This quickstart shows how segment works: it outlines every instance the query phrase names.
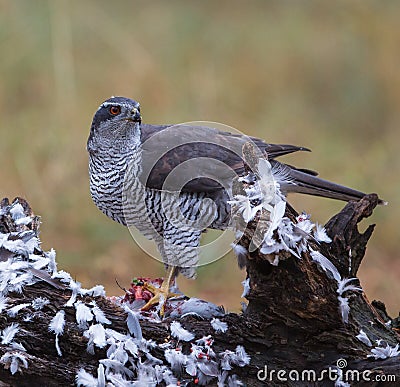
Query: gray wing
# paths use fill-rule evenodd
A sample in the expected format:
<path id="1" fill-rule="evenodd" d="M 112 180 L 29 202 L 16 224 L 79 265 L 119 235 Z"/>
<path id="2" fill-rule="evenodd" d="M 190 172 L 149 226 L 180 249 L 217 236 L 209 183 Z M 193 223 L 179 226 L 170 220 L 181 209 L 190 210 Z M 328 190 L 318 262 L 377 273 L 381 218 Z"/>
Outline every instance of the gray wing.
<path id="1" fill-rule="evenodd" d="M 229 190 L 234 177 L 243 175 L 245 171 L 242 153 L 242 148 L 245 143 L 251 141 L 260 152 L 260 157 L 267 156 L 272 165 L 283 171 L 288 178 L 287 182 L 281 185 L 282 191 L 286 193 L 295 192 L 347 201 L 361 199 L 365 193 L 319 178 L 316 172 L 305 169 L 301 169 L 279 162 L 274 158 L 298 151 L 309 151 L 309 149 L 299 146 L 284 144 L 269 144 L 260 139 L 243 135 L 234 134 L 213 128 L 186 124 L 170 126 L 159 126 L 142 124 L 143 169 L 142 182 L 148 187 L 160 190 L 164 189 L 173 191 L 214 193 L 223 189 Z"/>
<path id="2" fill-rule="evenodd" d="M 190 192 L 212 192 L 220 190 L 229 186 L 235 176 L 240 176 L 244 174 L 244 164 L 242 156 L 242 146 L 249 141 L 253 142 L 260 151 L 260 157 L 264 157 L 266 152 L 269 160 L 292 152 L 309 150 L 306 148 L 292 145 L 280 144 L 269 144 L 257 138 L 234 134 L 207 127 L 187 125 L 161 126 L 142 124 L 142 131 L 142 183 L 148 187 L 156 189 L 179 190 Z"/>

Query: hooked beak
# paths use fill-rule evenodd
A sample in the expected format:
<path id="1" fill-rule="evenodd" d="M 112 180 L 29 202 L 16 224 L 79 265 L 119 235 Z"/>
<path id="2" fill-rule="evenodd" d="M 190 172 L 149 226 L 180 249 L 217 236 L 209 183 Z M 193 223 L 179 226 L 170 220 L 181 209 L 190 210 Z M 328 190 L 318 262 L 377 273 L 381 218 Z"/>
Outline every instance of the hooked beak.
<path id="1" fill-rule="evenodd" d="M 140 109 L 141 108 L 135 107 L 130 111 L 129 118 L 129 119 L 135 122 L 141 122 L 141 118 Z"/>

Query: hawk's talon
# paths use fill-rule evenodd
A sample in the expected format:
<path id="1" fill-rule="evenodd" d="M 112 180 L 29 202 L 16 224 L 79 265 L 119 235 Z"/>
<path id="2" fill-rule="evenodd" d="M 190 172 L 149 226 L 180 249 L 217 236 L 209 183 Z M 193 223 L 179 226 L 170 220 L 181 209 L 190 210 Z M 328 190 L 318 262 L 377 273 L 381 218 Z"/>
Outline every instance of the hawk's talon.
<path id="1" fill-rule="evenodd" d="M 162 317 L 164 316 L 165 306 L 167 299 L 174 297 L 180 296 L 180 294 L 170 292 L 170 284 L 165 280 L 160 288 L 154 286 L 148 283 L 144 283 L 143 288 L 148 290 L 155 295 L 141 308 L 141 311 L 147 311 L 155 305 L 158 304 L 160 305 L 160 316 Z"/>

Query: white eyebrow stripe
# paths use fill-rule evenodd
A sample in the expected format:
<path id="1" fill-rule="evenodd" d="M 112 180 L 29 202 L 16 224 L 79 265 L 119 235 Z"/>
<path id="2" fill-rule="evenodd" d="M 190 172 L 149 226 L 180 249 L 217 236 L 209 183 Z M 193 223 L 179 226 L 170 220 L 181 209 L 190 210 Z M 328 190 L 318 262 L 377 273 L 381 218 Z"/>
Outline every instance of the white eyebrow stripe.
<path id="1" fill-rule="evenodd" d="M 129 109 L 133 107 L 135 108 L 139 108 L 140 106 L 140 104 L 138 103 L 135 105 L 125 103 L 113 102 L 105 102 L 99 106 L 98 110 L 99 110 L 103 107 L 113 106 L 117 105 Z"/>

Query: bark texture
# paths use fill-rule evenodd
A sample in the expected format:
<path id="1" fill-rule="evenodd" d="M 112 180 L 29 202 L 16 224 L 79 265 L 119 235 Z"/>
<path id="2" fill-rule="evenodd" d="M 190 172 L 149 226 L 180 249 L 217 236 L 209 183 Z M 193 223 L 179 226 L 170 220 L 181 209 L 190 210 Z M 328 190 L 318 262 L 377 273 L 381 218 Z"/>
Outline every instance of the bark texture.
<path id="1" fill-rule="evenodd" d="M 369 357 L 376 340 L 382 340 L 393 348 L 400 340 L 397 320 L 390 320 L 382 303 L 369 301 L 363 291 L 346 292 L 350 309 L 347 323 L 343 323 L 339 307 L 337 281 L 317 264 L 307 251 L 299 259 L 283 251 L 278 266 L 271 265 L 258 250 L 248 256 L 246 264 L 250 287 L 247 310 L 242 314 L 227 314 L 219 319 L 228 323 L 229 329 L 224 333 L 211 332 L 210 322 L 190 315 L 179 319 L 180 323 L 198 338 L 212 334 L 214 339 L 213 351 L 235 350 L 236 345 L 242 345 L 251 359 L 250 364 L 244 367 L 233 367 L 233 371 L 246 386 L 258 386 L 262 383 L 272 386 L 278 385 L 295 386 L 333 386 L 334 382 L 326 378 L 322 381 L 307 381 L 279 380 L 273 376 L 264 380 L 266 365 L 268 370 L 296 370 L 301 373 L 304 369 L 318 372 L 336 366 L 338 359 L 346 359 L 347 367 L 342 370 L 371 370 L 370 381 L 347 381 L 352 385 L 379 386 L 383 385 L 394 386 L 393 382 L 373 382 L 376 375 L 396 375 L 398 384 L 400 380 L 400 360 L 398 356 L 379 360 Z M 7 364 L 0 364 L 0 385 L 25 386 L 61 386 L 74 385 L 77 371 L 82 368 L 96 376 L 99 360 L 105 357 L 105 349 L 95 349 L 95 356 L 87 352 L 87 338 L 83 337 L 76 324 L 75 308 L 64 307 L 71 297 L 71 290 L 62 283 L 45 280 L 23 288 L 22 293 L 14 292 L 8 294 L 8 306 L 30 303 L 37 297 L 45 297 L 51 301 L 40 310 L 34 311 L 33 321 L 24 321 L 23 312 L 13 316 L 3 311 L 0 317 L 0 330 L 14 323 L 19 323 L 18 342 L 25 347 L 28 366 L 12 375 Z M 326 224 L 326 230 L 333 242 L 328 244 L 310 241 L 312 248 L 327 257 L 336 267 L 343 278 L 355 277 L 374 227 L 370 225 L 363 234 L 356 229 L 359 222 L 370 215 L 378 202 L 377 196 L 372 194 L 357 202 L 350 202 Z M 126 312 L 107 298 L 99 296 L 93 298 L 110 321 L 113 329 L 125 334 L 127 330 Z M 170 319 L 157 323 L 140 319 L 143 337 L 162 344 L 170 339 Z M 47 329 L 55 313 L 63 308 L 66 312 L 64 333 L 58 339 L 63 356 L 59 357 L 54 345 L 55 335 Z M 13 231 L 13 222 L 3 214 L 0 218 L 0 232 L 9 233 Z M 245 247 L 249 245 L 256 228 L 255 222 L 248 227 L 240 243 Z M 365 344 L 356 338 L 362 329 L 372 342 L 372 347 Z M 163 350 L 155 348 L 153 353 L 167 364 Z M 0 251 L 3 262 L 13 255 L 3 247 Z M 4 342 L 0 347 L 0 357 L 11 350 Z M 32 212 L 27 204 L 20 199 L 27 214 Z M 85 296 L 80 299 L 87 304 L 93 297 Z M 27 227 L 37 232 L 38 222 Z M 182 344 L 182 351 L 189 350 L 189 344 Z M 193 379 L 188 385 L 195 385 L 197 379 Z M 294 219 L 296 213 L 287 214 Z M 359 285 L 358 281 L 353 281 L 351 285 Z"/>

